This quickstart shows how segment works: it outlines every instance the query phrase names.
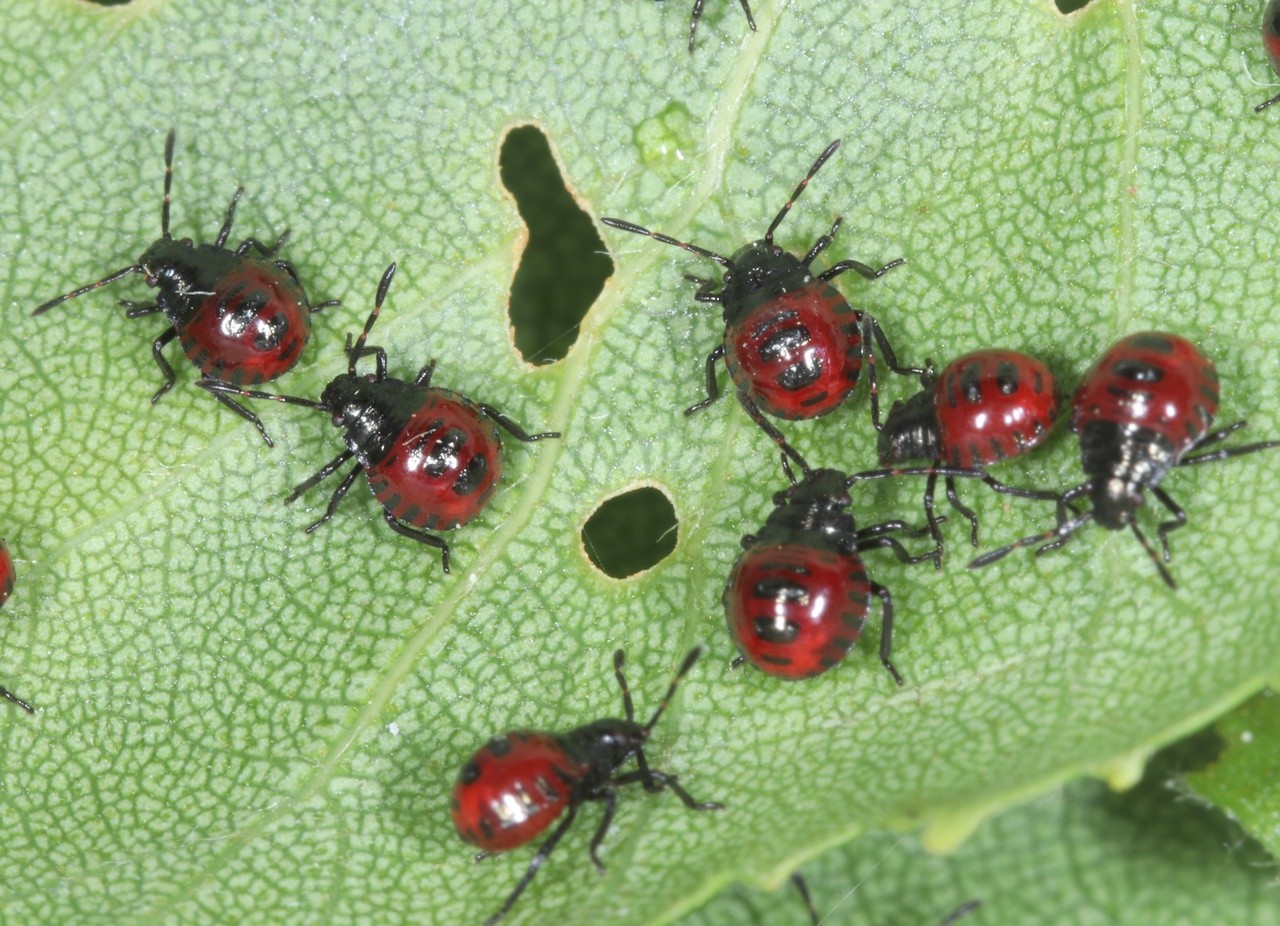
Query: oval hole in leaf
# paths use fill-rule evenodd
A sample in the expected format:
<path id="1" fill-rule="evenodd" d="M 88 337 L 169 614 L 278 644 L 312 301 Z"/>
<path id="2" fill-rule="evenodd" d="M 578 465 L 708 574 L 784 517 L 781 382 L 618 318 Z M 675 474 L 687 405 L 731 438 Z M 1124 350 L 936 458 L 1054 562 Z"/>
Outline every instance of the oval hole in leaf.
<path id="1" fill-rule="evenodd" d="M 509 313 L 516 347 L 527 362 L 542 365 L 563 358 L 576 341 L 580 322 L 615 268 L 590 218 L 579 206 L 565 184 L 545 134 L 533 125 L 524 125 L 509 131 L 502 142 L 499 161 L 501 181 L 514 198 L 528 230 L 528 241 L 513 279 L 509 302 Z"/>
<path id="2" fill-rule="evenodd" d="M 1077 11 L 1083 8 L 1089 4 L 1092 0 L 1055 0 L 1056 5 L 1060 13 L 1064 14 L 1069 14 Z"/>
<path id="3" fill-rule="evenodd" d="M 673 552 L 678 540 L 678 523 L 673 505 L 666 493 L 652 486 L 644 486 L 627 491 L 606 500 L 587 518 L 581 533 L 583 547 L 592 564 L 612 578 L 626 578 L 653 567 Z"/>

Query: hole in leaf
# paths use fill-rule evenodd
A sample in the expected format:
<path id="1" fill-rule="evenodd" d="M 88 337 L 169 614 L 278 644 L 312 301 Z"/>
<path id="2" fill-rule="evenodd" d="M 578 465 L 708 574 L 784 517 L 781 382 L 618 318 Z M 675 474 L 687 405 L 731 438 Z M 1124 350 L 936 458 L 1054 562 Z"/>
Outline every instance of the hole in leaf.
<path id="1" fill-rule="evenodd" d="M 514 276 L 509 303 L 510 320 L 517 349 L 528 363 L 546 364 L 564 357 L 577 339 L 580 322 L 615 268 L 594 225 L 569 192 L 555 161 L 546 135 L 535 126 L 522 126 L 509 131 L 501 145 L 499 164 L 501 180 L 514 199 L 528 230 L 528 242 Z"/>
<path id="2" fill-rule="evenodd" d="M 608 576 L 621 579 L 651 568 L 671 554 L 677 544 L 678 532 L 676 513 L 668 496 L 657 488 L 645 486 L 622 493 L 606 500 L 589 516 L 582 529 L 582 543 L 590 561 Z"/>
<path id="3" fill-rule="evenodd" d="M 127 5 L 129 3 L 133 2 L 133 0 L 87 0 L 90 4 L 110 7 Z"/>
<path id="4" fill-rule="evenodd" d="M 1055 0 L 1056 5 L 1062 15 L 1069 14 L 1081 9 L 1089 4 L 1092 0 Z"/>

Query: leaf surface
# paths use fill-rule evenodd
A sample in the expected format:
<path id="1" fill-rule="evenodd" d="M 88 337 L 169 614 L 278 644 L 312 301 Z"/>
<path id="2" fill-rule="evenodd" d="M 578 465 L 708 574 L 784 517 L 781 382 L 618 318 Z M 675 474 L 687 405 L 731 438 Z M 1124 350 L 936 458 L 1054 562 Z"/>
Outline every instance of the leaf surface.
<path id="1" fill-rule="evenodd" d="M 754 35 L 730 4 L 710 4 L 693 58 L 684 49 L 687 10 L 671 4 L 530 2 L 503 7 L 141 0 L 109 11 L 71 0 L 16 0 L 0 38 L 0 242 L 4 359 L 0 367 L 0 495 L 20 581 L 0 634 L 1 680 L 42 710 L 0 716 L 0 850 L 4 909 L 23 922 L 483 922 L 525 869 L 530 849 L 476 867 L 448 821 L 448 795 L 458 768 L 492 733 L 515 727 L 562 729 L 620 711 L 608 657 L 623 646 L 642 715 L 691 645 L 709 648 L 655 735 L 651 758 L 725 813 L 690 815 L 670 796 L 626 795 L 602 854 L 610 873 L 601 881 L 583 858 L 596 816 L 589 810 L 513 913 L 510 923 L 665 923 L 736 880 L 773 884 L 802 859 L 874 827 L 927 824 L 930 845 L 954 843 L 988 812 L 1086 772 L 1132 782 L 1146 753 L 1232 707 L 1278 673 L 1277 460 L 1266 455 L 1176 473 L 1165 483 L 1192 519 L 1173 539 L 1180 590 L 1168 592 L 1130 536 L 1091 531 L 1057 555 L 971 571 L 958 517 L 947 524 L 952 560 L 940 575 L 869 553 L 871 576 L 894 591 L 899 691 L 877 664 L 878 620 L 841 668 L 802 686 L 732 670 L 718 597 L 742 534 L 758 529 L 782 480 L 772 450 L 731 400 L 685 419 L 722 328 L 681 276 L 714 269 L 689 254 L 612 230 L 604 236 L 617 267 L 564 360 L 534 370 L 513 349 L 505 308 L 524 228 L 498 177 L 497 152 L 508 126 L 534 122 L 546 132 L 568 184 L 591 214 L 621 216 L 724 253 L 760 235 L 812 160 L 834 136 L 845 142 L 780 229 L 778 242 L 800 252 L 844 215 L 830 258 L 909 262 L 876 283 L 840 279 L 854 305 L 875 315 L 910 362 L 998 344 L 1044 355 L 1068 388 L 1117 335 L 1147 327 L 1193 336 L 1219 364 L 1225 422 L 1246 417 L 1257 435 L 1280 434 L 1280 341 L 1272 251 L 1280 125 L 1248 108 L 1271 92 L 1247 77 L 1266 69 L 1250 4 L 1097 2 L 1066 19 L 1049 2 L 819 3 L 760 0 Z M 337 431 L 305 408 L 258 407 L 277 449 L 192 386 L 197 372 L 173 351 L 179 388 L 151 407 L 159 376 L 147 350 L 160 324 L 126 320 L 112 301 L 147 294 L 135 278 L 31 318 L 35 304 L 132 262 L 158 233 L 162 137 L 176 125 L 174 231 L 211 241 L 234 187 L 246 186 L 233 240 L 294 229 L 288 252 L 313 298 L 344 301 L 318 318 L 303 363 L 275 386 L 312 397 L 343 367 L 342 337 L 361 326 L 386 263 L 401 267 L 375 335 L 402 378 L 438 357 L 437 383 L 501 408 L 531 430 L 562 429 L 564 441 L 508 446 L 502 488 L 481 518 L 451 536 L 456 572 L 443 578 L 435 554 L 387 531 L 376 501 L 358 484 L 324 529 L 301 532 L 326 506 L 324 487 L 285 509 L 279 499 L 342 449 Z M 600 501 L 640 483 L 666 491 L 679 518 L 677 549 L 654 570 L 621 582 L 602 577 L 582 554 L 579 527 Z M 856 469 L 875 465 L 865 395 L 828 418 L 787 428 L 814 463 Z M 1014 484 L 1066 486 L 1082 478 L 1066 432 L 999 475 Z M 991 544 L 1046 527 L 1049 512 L 963 488 Z M 860 522 L 919 516 L 919 484 L 858 489 Z"/>

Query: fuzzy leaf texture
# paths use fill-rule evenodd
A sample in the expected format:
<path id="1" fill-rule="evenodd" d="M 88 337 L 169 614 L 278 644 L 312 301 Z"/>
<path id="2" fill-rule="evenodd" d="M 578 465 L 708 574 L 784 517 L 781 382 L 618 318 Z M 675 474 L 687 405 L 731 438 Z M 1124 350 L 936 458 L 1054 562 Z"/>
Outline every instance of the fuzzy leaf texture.
<path id="1" fill-rule="evenodd" d="M 943 573 L 868 553 L 869 572 L 895 593 L 900 691 L 877 664 L 878 618 L 840 669 L 800 685 L 733 670 L 718 594 L 743 534 L 758 528 L 783 482 L 773 450 L 730 398 L 686 420 L 722 325 L 681 276 L 715 269 L 690 254 L 611 229 L 603 236 L 617 267 L 563 360 L 534 369 L 513 349 L 506 304 L 525 229 L 498 176 L 498 149 L 509 126 L 535 122 L 548 136 L 567 183 L 590 214 L 624 217 L 724 253 L 760 235 L 814 157 L 836 136 L 845 142 L 780 229 L 779 243 L 802 252 L 841 214 L 846 224 L 823 260 L 908 261 L 878 282 L 840 278 L 854 306 L 874 313 L 909 362 L 998 345 L 1043 355 L 1068 388 L 1121 333 L 1161 327 L 1193 337 L 1219 364 L 1225 422 L 1246 417 L 1255 436 L 1280 434 L 1280 342 L 1273 252 L 1280 114 L 1249 111 L 1272 92 L 1253 3 L 1099 1 L 1066 18 L 1048 0 L 830 3 L 758 0 L 753 34 L 733 4 L 712 1 L 690 57 L 685 3 L 537 1 L 499 5 L 168 2 L 145 0 L 107 10 L 74 0 L 14 0 L 0 35 L 0 309 L 4 314 L 0 391 L 1 528 L 18 560 L 19 584 L 0 625 L 0 680 L 41 709 L 0 713 L 0 906 L 14 922 L 484 922 L 524 870 L 531 848 L 475 866 L 448 821 L 448 795 L 460 764 L 493 733 L 516 727 L 562 729 L 620 711 L 608 657 L 623 646 L 641 714 L 694 643 L 708 647 L 654 737 L 651 759 L 724 813 L 691 815 L 670 795 L 626 794 L 602 853 L 610 871 L 599 879 L 584 858 L 598 809 L 590 808 L 513 912 L 509 923 L 669 923 L 735 881 L 774 885 L 800 861 L 873 828 L 924 826 L 928 845 L 953 845 L 988 813 L 1087 773 L 1131 784 L 1148 754 L 1244 700 L 1280 669 L 1277 457 L 1263 455 L 1176 473 L 1165 483 L 1192 519 L 1173 539 L 1178 592 L 1167 591 L 1132 537 L 1095 530 L 1041 561 L 1021 554 L 975 574 L 959 518 L 945 525 L 952 557 Z M 402 378 L 436 356 L 436 381 L 565 439 L 526 446 L 507 440 L 503 486 L 481 518 L 453 534 L 454 575 L 441 576 L 436 554 L 391 533 L 362 483 L 319 532 L 301 533 L 328 499 L 322 487 L 287 509 L 281 498 L 341 449 L 338 432 L 314 411 L 257 403 L 277 449 L 193 386 L 197 371 L 171 346 L 178 387 L 152 407 L 159 376 L 148 350 L 162 323 L 125 319 L 114 301 L 148 295 L 136 277 L 31 318 L 37 303 L 131 263 L 158 234 L 163 135 L 175 125 L 174 232 L 212 241 L 233 188 L 246 186 L 233 240 L 294 230 L 287 251 L 315 300 L 344 300 L 319 317 L 302 364 L 269 388 L 312 397 L 343 367 L 342 338 L 362 324 L 385 264 L 401 266 L 375 337 Z M 580 526 L 601 500 L 642 483 L 666 492 L 678 516 L 677 549 L 654 569 L 622 582 L 606 578 L 583 555 Z M 815 464 L 860 469 L 875 465 L 865 392 L 830 417 L 786 429 Z M 1081 481 L 1074 439 L 1066 431 L 998 474 L 1011 483 L 1064 487 Z M 1049 511 L 963 485 L 990 545 L 1045 527 Z M 1040 906 L 1019 899 L 1012 913 L 1060 923 L 1062 897 L 1115 887 L 1102 865 L 1057 867 Z M 919 517 L 919 483 L 856 489 L 860 522 Z M 1259 923 L 1277 921 L 1253 892 L 1240 899 Z M 885 382 L 886 398 L 906 398 L 913 383 Z M 997 880 L 983 915 L 1000 923 Z"/>

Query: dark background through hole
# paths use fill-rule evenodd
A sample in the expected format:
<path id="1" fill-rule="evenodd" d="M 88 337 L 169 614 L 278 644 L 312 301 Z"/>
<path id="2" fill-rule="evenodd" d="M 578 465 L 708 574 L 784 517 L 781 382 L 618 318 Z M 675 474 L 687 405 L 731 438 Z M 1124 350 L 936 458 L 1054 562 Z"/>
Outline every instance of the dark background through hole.
<path id="1" fill-rule="evenodd" d="M 499 164 L 502 182 L 515 198 L 521 216 L 528 228 L 529 241 L 515 274 L 510 299 L 510 319 L 514 329 L 516 346 L 527 362 L 541 365 L 563 358 L 576 340 L 580 321 L 600 293 L 606 278 L 613 273 L 613 263 L 592 221 L 572 199 L 552 155 L 546 136 L 535 126 L 521 126 L 509 132 L 502 145 Z"/>
<path id="2" fill-rule="evenodd" d="M 609 498 L 592 514 L 582 529 L 583 544 L 591 561 L 605 573 L 615 578 L 624 578 L 654 566 L 674 550 L 678 537 L 676 514 L 667 496 L 654 487 L 644 487 Z"/>

